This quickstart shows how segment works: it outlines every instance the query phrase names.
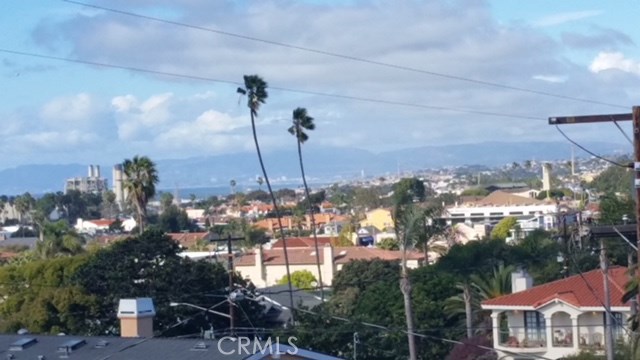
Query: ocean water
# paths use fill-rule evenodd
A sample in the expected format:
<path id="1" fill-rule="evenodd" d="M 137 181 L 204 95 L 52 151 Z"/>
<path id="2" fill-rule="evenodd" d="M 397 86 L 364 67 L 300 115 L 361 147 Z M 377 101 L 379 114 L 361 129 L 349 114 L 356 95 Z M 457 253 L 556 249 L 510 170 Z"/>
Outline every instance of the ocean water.
<path id="1" fill-rule="evenodd" d="M 205 199 L 211 196 L 226 196 L 231 194 L 231 186 L 219 186 L 215 187 L 210 187 L 178 188 L 177 191 L 181 199 L 189 199 L 192 193 L 195 195 L 197 199 Z M 240 184 L 236 186 L 235 191 L 245 193 L 261 189 L 267 192 L 267 188 L 264 184 L 259 188 L 257 185 L 253 186 L 244 186 Z M 299 189 L 303 189 L 303 186 L 299 184 L 273 184 L 272 187 L 274 191 L 286 188 L 295 190 Z M 157 194 L 158 195 L 165 192 L 175 194 L 176 189 L 158 189 Z M 315 188 L 323 186 L 323 184 L 310 184 L 310 188 Z"/>

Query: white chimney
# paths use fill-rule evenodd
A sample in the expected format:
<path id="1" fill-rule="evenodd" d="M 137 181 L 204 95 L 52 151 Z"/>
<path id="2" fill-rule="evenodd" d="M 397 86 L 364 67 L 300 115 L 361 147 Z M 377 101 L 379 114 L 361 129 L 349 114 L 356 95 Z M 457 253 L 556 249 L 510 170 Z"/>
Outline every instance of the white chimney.
<path id="1" fill-rule="evenodd" d="M 267 285 L 266 282 L 267 278 L 264 263 L 263 265 L 264 258 L 263 249 L 261 245 L 255 249 L 255 265 L 254 265 L 256 269 L 255 274 L 259 275 L 259 279 L 251 279 L 254 284 L 262 284 Z"/>
<path id="2" fill-rule="evenodd" d="M 321 268 L 322 274 L 323 286 L 330 286 L 335 272 L 336 271 L 333 247 L 329 244 L 326 244 L 322 250 L 323 252 Z"/>
<path id="3" fill-rule="evenodd" d="M 153 337 L 153 319 L 156 314 L 152 299 L 150 298 L 138 298 L 134 299 L 120 299 L 118 310 L 118 318 L 120 319 L 121 333 L 121 337 L 130 338 L 149 338 Z"/>
<path id="4" fill-rule="evenodd" d="M 533 286 L 533 280 L 526 270 L 521 269 L 511 274 L 512 293 L 523 291 L 529 289 Z"/>

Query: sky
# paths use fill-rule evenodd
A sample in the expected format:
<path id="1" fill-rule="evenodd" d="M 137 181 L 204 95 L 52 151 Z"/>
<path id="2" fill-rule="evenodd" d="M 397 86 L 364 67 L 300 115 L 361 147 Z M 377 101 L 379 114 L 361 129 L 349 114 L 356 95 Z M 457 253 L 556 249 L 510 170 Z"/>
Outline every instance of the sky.
<path id="1" fill-rule="evenodd" d="M 317 125 L 308 143 L 317 146 L 347 146 L 376 152 L 421 146 L 500 141 L 565 141 L 546 120 L 549 116 L 627 113 L 640 102 L 640 28 L 633 25 L 640 14 L 638 1 L 551 0 L 347 1 L 101 0 L 78 0 L 107 10 L 61 0 L 3 0 L 0 5 L 0 169 L 27 164 L 58 163 L 116 163 L 138 154 L 156 159 L 179 159 L 254 150 L 246 101 L 235 92 L 245 74 L 258 74 L 269 83 L 269 97 L 258 113 L 257 128 L 264 152 L 295 147 L 295 139 L 287 133 L 293 109 L 304 106 Z M 618 143 L 627 141 L 613 124 L 567 125 L 564 132 L 578 142 L 603 141 Z M 629 134 L 630 122 L 620 124 Z"/>

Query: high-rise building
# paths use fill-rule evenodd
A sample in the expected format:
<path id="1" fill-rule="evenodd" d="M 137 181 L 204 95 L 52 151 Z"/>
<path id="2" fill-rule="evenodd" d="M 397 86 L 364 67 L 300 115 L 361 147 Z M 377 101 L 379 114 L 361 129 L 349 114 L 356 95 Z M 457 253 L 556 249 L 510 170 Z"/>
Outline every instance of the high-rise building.
<path id="1" fill-rule="evenodd" d="M 100 167 L 97 165 L 89 165 L 88 170 L 88 176 L 84 177 L 78 177 L 70 178 L 66 180 L 64 189 L 65 193 L 71 190 L 75 190 L 84 193 L 90 193 L 99 194 L 103 192 L 108 189 L 108 183 L 107 179 L 101 177 L 100 171 Z"/>
<path id="2" fill-rule="evenodd" d="M 551 188 L 551 173 L 552 167 L 550 163 L 545 163 L 542 165 L 543 175 L 543 184 L 542 189 L 543 191 L 550 190 Z"/>

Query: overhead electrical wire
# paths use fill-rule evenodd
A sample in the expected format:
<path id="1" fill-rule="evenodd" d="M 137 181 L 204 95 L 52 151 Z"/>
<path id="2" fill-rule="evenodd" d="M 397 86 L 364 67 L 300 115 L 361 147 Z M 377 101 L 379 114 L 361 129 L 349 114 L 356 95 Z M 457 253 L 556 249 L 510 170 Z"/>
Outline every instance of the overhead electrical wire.
<path id="1" fill-rule="evenodd" d="M 457 75 L 443 73 L 401 65 L 373 60 L 360 57 L 307 47 L 235 33 L 161 18 L 103 6 L 72 0 L 60 0 L 64 2 L 133 17 L 177 26 L 192 29 L 198 30 L 241 39 L 256 42 L 332 57 L 363 63 L 421 74 L 453 80 L 508 90 L 580 102 L 620 108 L 630 108 L 628 106 L 581 98 L 548 92 L 492 82 L 484 80 L 469 78 Z"/>
<path id="2" fill-rule="evenodd" d="M 634 145 L 633 141 L 628 135 L 621 127 L 616 120 L 612 120 L 614 124 L 618 129 L 631 145 Z"/>
<path id="3" fill-rule="evenodd" d="M 443 111 L 509 118 L 530 120 L 547 121 L 545 118 L 523 115 L 503 113 L 479 110 L 428 105 L 390 100 L 361 97 L 347 95 L 295 89 L 275 86 L 269 86 L 269 90 L 276 90 L 284 92 L 318 96 L 339 99 L 380 104 Z M 150 69 L 85 60 L 62 57 L 15 50 L 3 48 L 0 48 L 0 53 L 4 53 L 37 58 L 66 62 L 109 68 L 152 74 L 170 77 L 179 78 L 239 86 L 244 86 L 240 82 L 194 75 L 176 73 Z"/>
<path id="4" fill-rule="evenodd" d="M 467 343 L 457 340 L 419 333 L 414 331 L 410 332 L 404 329 L 393 329 L 389 327 L 377 324 L 353 320 L 347 318 L 335 316 L 329 316 L 330 318 L 345 322 L 357 324 L 389 332 L 400 332 L 422 338 L 444 342 L 454 344 L 456 344 L 473 347 L 494 352 L 498 351 L 509 355 L 533 359 L 552 360 L 548 358 L 534 354 L 529 354 L 514 352 L 507 350 L 497 350 L 492 347 L 475 344 Z M 303 309 L 294 309 L 295 311 L 325 317 L 327 315 Z"/>
<path id="5" fill-rule="evenodd" d="M 613 165 L 625 168 L 630 168 L 634 165 L 630 164 L 622 164 L 618 162 L 605 158 L 589 150 L 583 146 L 579 144 L 570 138 L 562 131 L 558 125 L 555 125 L 556 130 L 568 141 L 582 150 L 595 157 L 599 159 L 607 162 Z"/>

